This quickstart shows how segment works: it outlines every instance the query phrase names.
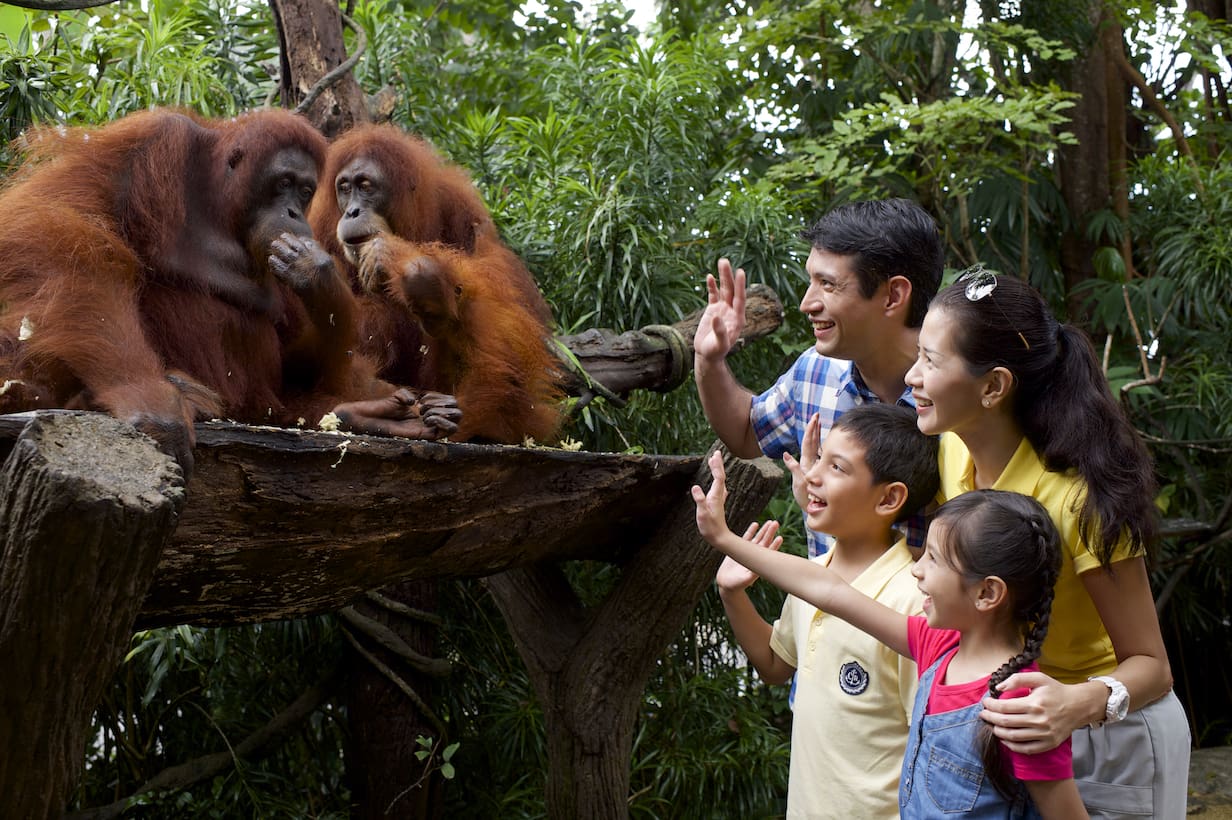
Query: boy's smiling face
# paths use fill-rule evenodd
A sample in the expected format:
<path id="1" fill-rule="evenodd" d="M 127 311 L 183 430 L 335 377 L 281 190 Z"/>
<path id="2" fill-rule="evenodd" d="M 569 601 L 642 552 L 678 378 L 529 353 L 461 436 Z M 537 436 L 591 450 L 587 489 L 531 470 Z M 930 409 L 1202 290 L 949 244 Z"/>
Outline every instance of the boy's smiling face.
<path id="1" fill-rule="evenodd" d="M 875 483 L 872 472 L 865 460 L 866 446 L 858 439 L 840 426 L 831 430 L 824 440 L 817 460 L 805 476 L 807 496 L 806 517 L 808 528 L 829 534 L 841 540 L 845 537 L 867 538 L 885 527 L 884 519 L 876 510 L 885 493 L 886 485 Z"/>

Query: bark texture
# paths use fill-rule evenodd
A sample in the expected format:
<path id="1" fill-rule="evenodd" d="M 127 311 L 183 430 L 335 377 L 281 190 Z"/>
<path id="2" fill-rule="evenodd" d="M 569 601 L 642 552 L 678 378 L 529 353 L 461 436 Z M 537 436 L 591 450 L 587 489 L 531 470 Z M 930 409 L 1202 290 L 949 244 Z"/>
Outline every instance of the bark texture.
<path id="1" fill-rule="evenodd" d="M 548 817 L 558 820 L 614 820 L 628 816 L 629 770 L 634 725 L 645 684 L 667 645 L 680 633 L 706 586 L 711 583 L 722 556 L 697 535 L 693 499 L 683 494 L 669 513 L 659 518 L 654 531 L 623 564 L 619 582 L 601 602 L 588 608 L 579 600 L 558 565 L 538 564 L 488 578 L 484 581 L 501 610 L 533 682 L 544 713 L 548 739 L 549 773 L 546 797 Z M 765 505 L 781 482 L 782 471 L 766 458 L 745 462 L 727 455 L 726 465 L 730 489 L 728 519 L 735 531 L 742 531 Z M 691 482 L 709 486 L 710 476 L 703 460 Z"/>
<path id="2" fill-rule="evenodd" d="M 322 78 L 345 61 L 347 56 L 343 35 L 343 25 L 339 5 L 329 0 L 269 0 L 279 34 L 280 52 L 280 73 L 279 92 L 283 107 L 294 109 L 302 103 Z M 367 97 L 351 72 L 345 72 L 323 88 L 303 113 L 328 137 L 333 138 L 356 124 L 369 121 Z"/>
<path id="3" fill-rule="evenodd" d="M 382 588 L 379 595 L 396 605 L 392 608 L 367 599 L 355 604 L 356 612 L 390 630 L 403 647 L 428 662 L 415 666 L 387 647 L 374 646 L 371 637 L 345 624 L 349 639 L 379 659 L 383 669 L 367 659 L 353 642 L 349 650 L 351 658 L 345 696 L 350 734 L 347 750 L 347 773 L 352 792 L 354 820 L 381 820 L 404 817 L 428 820 L 442 816 L 444 782 L 436 771 L 445 742 L 444 731 L 431 707 L 436 686 L 449 664 L 432 658 L 439 627 L 435 621 L 399 613 L 397 604 L 424 613 L 436 610 L 437 581 L 404 581 Z M 416 756 L 420 736 L 431 739 L 437 746 L 435 754 L 421 761 Z M 419 704 L 401 686 L 409 687 Z M 389 671 L 396 675 L 402 685 L 390 678 Z"/>
<path id="4" fill-rule="evenodd" d="M 134 621 L 164 545 L 174 529 L 183 500 L 182 478 L 177 465 L 134 429 L 105 415 L 37 417 L 20 435 L 0 470 L 0 815 L 7 817 L 59 817 L 81 768 L 91 714 L 128 646 Z"/>
<path id="5" fill-rule="evenodd" d="M 371 590 L 399 580 L 482 576 L 544 560 L 589 559 L 615 560 L 644 540 L 674 503 L 685 496 L 700 463 L 700 456 L 635 456 L 491 445 L 451 444 L 244 426 L 223 421 L 197 425 L 196 467 L 178 529 L 158 561 L 156 574 L 139 606 L 138 628 L 186 623 L 218 626 L 298 617 L 337 610 Z M 30 415 L 0 416 L 0 458 L 28 421 Z M 107 447 L 107 435 L 99 435 L 93 446 Z M 65 577 L 65 591 L 80 583 Z"/>
<path id="6" fill-rule="evenodd" d="M 1086 235 L 1090 216 L 1113 205 L 1112 154 L 1108 112 L 1114 109 L 1124 110 L 1126 102 L 1114 77 L 1116 70 L 1109 60 L 1101 36 L 1102 4 L 1096 0 L 1084 0 L 1093 38 L 1070 66 L 1065 84 L 1068 89 L 1081 95 L 1072 111 L 1070 129 L 1077 139 L 1075 144 L 1063 144 L 1057 147 L 1057 166 L 1061 189 L 1072 223 L 1061 238 L 1060 258 L 1067 294 L 1071 294 L 1066 306 L 1070 319 L 1081 322 L 1084 317 L 1081 302 L 1072 295 L 1079 283 L 1097 276 L 1093 260 L 1098 244 Z M 1123 140 L 1123 131 L 1115 134 L 1115 139 Z"/>

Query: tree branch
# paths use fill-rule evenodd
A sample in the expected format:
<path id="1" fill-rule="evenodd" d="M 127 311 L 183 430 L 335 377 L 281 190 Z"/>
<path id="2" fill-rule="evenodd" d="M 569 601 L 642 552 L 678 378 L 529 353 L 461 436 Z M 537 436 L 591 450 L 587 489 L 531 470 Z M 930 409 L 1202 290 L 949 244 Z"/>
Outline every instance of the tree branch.
<path id="1" fill-rule="evenodd" d="M 388 597 L 375 590 L 367 592 L 365 597 L 374 604 L 390 612 L 412 620 L 417 620 L 439 627 L 443 625 L 443 618 L 437 614 L 408 606 Z"/>
<path id="2" fill-rule="evenodd" d="M 1130 300 L 1127 286 L 1122 284 L 1122 294 L 1127 314 L 1140 357 L 1140 362 L 1144 377 L 1121 386 L 1120 391 L 1123 399 L 1128 396 L 1129 392 L 1138 387 L 1157 384 L 1161 382 L 1166 366 L 1167 356 L 1162 357 L 1160 363 L 1158 371 L 1154 374 L 1151 373 L 1148 357 L 1147 348 L 1142 337 Z"/>
<path id="3" fill-rule="evenodd" d="M 350 644 L 361 656 L 390 681 L 411 700 L 420 713 L 431 723 L 439 736 L 443 736 L 446 730 L 442 721 L 428 705 L 408 683 L 391 668 L 366 649 L 360 643 L 349 630 L 344 628 L 343 633 Z"/>
<path id="4" fill-rule="evenodd" d="M 39 11 L 65 11 L 78 10 L 110 4 L 116 0 L 8 0 L 7 4 L 23 8 Z"/>
<path id="5" fill-rule="evenodd" d="M 1141 73 L 1129 62 L 1123 48 L 1109 48 L 1110 55 L 1118 69 L 1140 92 L 1148 108 L 1156 113 L 1168 126 L 1177 144 L 1178 153 L 1187 160 L 1193 173 L 1196 189 L 1200 192 L 1204 192 L 1204 186 L 1187 140 L 1180 125 L 1173 115 L 1162 103 Z"/>
<path id="6" fill-rule="evenodd" d="M 122 815 L 136 797 L 150 792 L 181 790 L 223 772 L 241 759 L 252 758 L 288 735 L 302 721 L 318 709 L 330 696 L 339 676 L 336 669 L 305 692 L 262 727 L 248 736 L 232 749 L 207 755 L 164 769 L 140 787 L 130 796 L 108 805 L 68 815 L 68 820 L 108 820 Z"/>
<path id="7" fill-rule="evenodd" d="M 352 607 L 345 607 L 338 613 L 348 625 L 371 638 L 384 648 L 400 658 L 417 671 L 438 678 L 446 676 L 451 668 L 448 661 L 426 657 L 412 649 L 392 630 L 375 620 L 361 614 Z"/>

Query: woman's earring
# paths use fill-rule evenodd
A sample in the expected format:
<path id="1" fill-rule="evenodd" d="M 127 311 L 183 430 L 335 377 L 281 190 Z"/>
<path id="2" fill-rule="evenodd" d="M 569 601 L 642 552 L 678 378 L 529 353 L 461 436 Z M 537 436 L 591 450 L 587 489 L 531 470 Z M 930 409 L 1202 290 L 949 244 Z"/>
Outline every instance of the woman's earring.
<path id="1" fill-rule="evenodd" d="M 985 408 L 991 407 L 990 406 L 990 402 L 988 399 L 984 399 L 982 403 Z"/>

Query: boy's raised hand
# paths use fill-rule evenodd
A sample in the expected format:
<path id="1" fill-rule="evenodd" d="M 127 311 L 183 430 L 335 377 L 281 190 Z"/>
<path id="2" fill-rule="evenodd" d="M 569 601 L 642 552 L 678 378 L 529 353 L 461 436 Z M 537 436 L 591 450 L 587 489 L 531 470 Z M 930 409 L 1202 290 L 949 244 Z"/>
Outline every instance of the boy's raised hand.
<path id="1" fill-rule="evenodd" d="M 802 510 L 807 506 L 807 485 L 805 477 L 816 461 L 820 450 L 820 413 L 814 413 L 807 424 L 801 445 L 801 455 L 798 462 L 790 453 L 783 453 L 783 463 L 791 473 L 793 496 Z"/>
<path id="2" fill-rule="evenodd" d="M 716 584 L 721 591 L 742 591 L 751 586 L 760 577 L 729 556 L 725 557 L 716 574 Z M 751 523 L 745 533 L 744 539 L 764 548 L 778 551 L 784 540 L 779 534 L 779 521 L 769 520 L 763 526 L 756 522 Z"/>

